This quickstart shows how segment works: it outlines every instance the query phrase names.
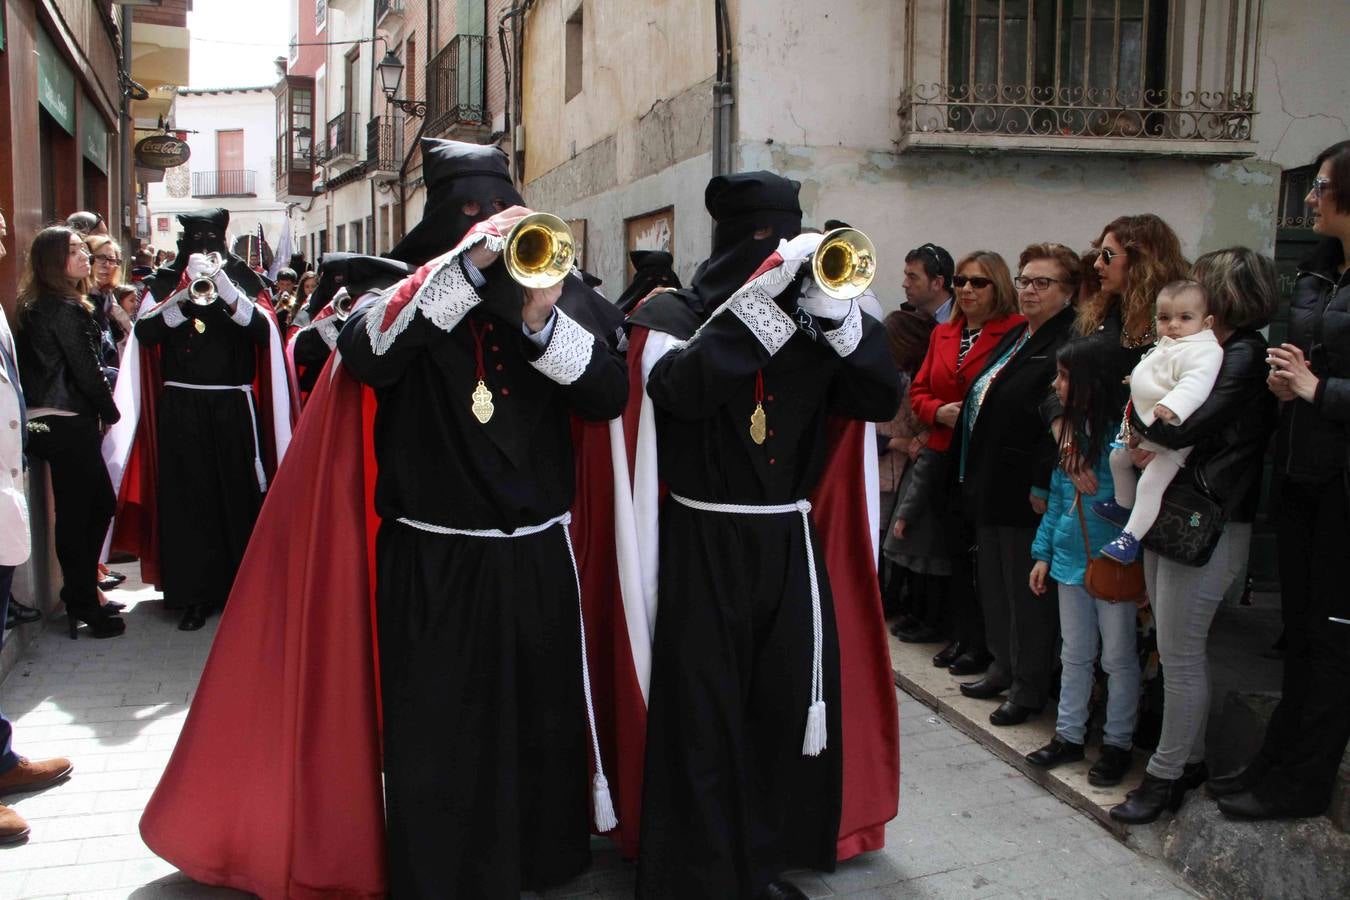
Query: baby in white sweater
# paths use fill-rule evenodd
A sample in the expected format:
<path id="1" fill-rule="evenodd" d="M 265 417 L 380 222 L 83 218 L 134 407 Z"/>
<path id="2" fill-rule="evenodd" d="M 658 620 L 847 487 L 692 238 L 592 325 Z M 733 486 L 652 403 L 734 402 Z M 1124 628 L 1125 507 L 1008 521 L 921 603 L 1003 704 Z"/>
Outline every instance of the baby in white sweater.
<path id="1" fill-rule="evenodd" d="M 1180 425 L 1202 405 L 1214 387 L 1224 353 L 1212 330 L 1213 316 L 1209 315 L 1204 287 L 1193 281 L 1178 281 L 1165 286 L 1158 295 L 1156 309 L 1158 341 L 1134 368 L 1130 377 L 1131 403 L 1136 414 L 1148 426 L 1157 419 Z M 1093 504 L 1093 512 L 1124 528 L 1120 537 L 1103 547 L 1102 554 L 1123 563 L 1131 563 L 1138 557 L 1140 540 L 1154 524 L 1166 489 L 1185 462 L 1192 448 L 1170 449 L 1148 440 L 1142 440 L 1139 447 L 1156 454 L 1140 474 L 1134 469 L 1127 446 L 1119 446 L 1111 452 L 1109 460 L 1115 487 L 1115 500 Z"/>

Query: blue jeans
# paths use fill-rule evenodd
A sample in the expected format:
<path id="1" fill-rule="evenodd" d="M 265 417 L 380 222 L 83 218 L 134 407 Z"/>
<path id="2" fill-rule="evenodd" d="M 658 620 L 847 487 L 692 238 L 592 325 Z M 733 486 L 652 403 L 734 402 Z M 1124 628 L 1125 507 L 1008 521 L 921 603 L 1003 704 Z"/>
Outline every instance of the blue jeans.
<path id="1" fill-rule="evenodd" d="M 1093 598 L 1082 585 L 1060 584 L 1058 589 L 1060 627 L 1062 638 L 1061 660 L 1063 669 L 1056 732 L 1063 740 L 1078 744 L 1084 743 L 1096 660 L 1100 641 L 1102 666 L 1108 676 L 1108 696 L 1103 743 L 1127 750 L 1131 747 L 1140 693 L 1140 670 L 1136 647 L 1136 606 L 1132 603 L 1111 603 Z"/>
<path id="2" fill-rule="evenodd" d="M 0 774 L 7 772 L 18 764 L 19 758 L 11 749 L 12 725 L 0 711 Z M 15 566 L 0 566 L 0 647 L 3 647 L 3 624 L 7 616 L 9 597 L 15 570 Z"/>

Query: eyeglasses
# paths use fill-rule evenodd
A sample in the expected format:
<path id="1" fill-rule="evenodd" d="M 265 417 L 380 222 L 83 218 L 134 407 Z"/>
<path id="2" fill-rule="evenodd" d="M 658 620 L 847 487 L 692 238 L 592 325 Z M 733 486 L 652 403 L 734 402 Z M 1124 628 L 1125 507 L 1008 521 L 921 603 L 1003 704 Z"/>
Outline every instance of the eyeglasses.
<path id="1" fill-rule="evenodd" d="M 1101 247 L 1099 253 L 1100 257 L 1107 266 L 1111 265 L 1115 259 L 1123 255 L 1123 251 L 1114 251 L 1105 247 Z"/>
<path id="2" fill-rule="evenodd" d="M 988 287 L 993 284 L 993 280 L 988 277 L 956 275 L 952 279 L 953 285 L 958 288 L 962 288 L 969 284 L 973 289 L 980 290 Z"/>
<path id="3" fill-rule="evenodd" d="M 1039 293 L 1048 289 L 1051 284 L 1065 284 L 1063 280 L 1047 277 L 1039 277 L 1027 278 L 1019 276 L 1014 279 L 1014 285 L 1020 290 L 1032 289 L 1034 292 Z"/>
<path id="4" fill-rule="evenodd" d="M 95 262 L 118 266 L 122 265 L 123 259 L 119 257 L 112 257 L 96 254 L 92 257 Z"/>
<path id="5" fill-rule="evenodd" d="M 1317 177 L 1313 180 L 1310 192 L 1313 197 L 1320 200 L 1324 195 L 1331 183 L 1329 179 L 1322 177 Z"/>

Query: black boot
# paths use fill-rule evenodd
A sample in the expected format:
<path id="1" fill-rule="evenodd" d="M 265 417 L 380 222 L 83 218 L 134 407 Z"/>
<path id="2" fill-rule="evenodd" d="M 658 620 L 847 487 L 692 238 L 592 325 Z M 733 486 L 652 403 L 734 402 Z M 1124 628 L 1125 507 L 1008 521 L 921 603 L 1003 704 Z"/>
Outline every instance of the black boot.
<path id="1" fill-rule="evenodd" d="M 1209 776 L 1206 762 L 1202 761 L 1195 763 L 1189 763 L 1184 766 L 1183 773 L 1179 781 L 1183 791 L 1194 790 L 1207 782 Z"/>
<path id="2" fill-rule="evenodd" d="M 118 616 L 107 612 L 96 604 L 91 609 L 75 610 L 67 609 L 68 634 L 71 639 L 76 639 L 78 635 L 78 623 L 82 622 L 87 625 L 93 638 L 107 638 L 119 636 L 125 632 L 125 621 Z"/>
<path id="3" fill-rule="evenodd" d="M 177 629 L 184 631 L 194 631 L 199 630 L 205 625 L 208 611 L 208 607 L 204 604 L 192 604 L 186 608 Z"/>
<path id="4" fill-rule="evenodd" d="M 1139 787 L 1129 792 L 1124 802 L 1110 809 L 1109 814 L 1115 820 L 1129 824 L 1145 824 L 1156 821 L 1164 810 L 1175 812 L 1181 805 L 1184 798 L 1184 790 L 1179 779 L 1162 779 L 1146 773 Z"/>
<path id="5" fill-rule="evenodd" d="M 1206 782 L 1206 790 L 1213 797 L 1218 798 L 1250 791 L 1261 781 L 1273 765 L 1266 757 L 1258 754 L 1246 767 L 1226 775 L 1213 777 Z"/>
<path id="6" fill-rule="evenodd" d="M 1127 773 L 1132 761 L 1132 751 L 1128 748 L 1122 748 L 1104 744 L 1098 761 L 1090 768 L 1088 778 L 1092 786 L 1113 786 L 1119 784 Z"/>
<path id="7" fill-rule="evenodd" d="M 940 651 L 932 658 L 932 662 L 935 667 L 942 668 L 947 668 L 959 657 L 963 654 L 964 650 L 963 646 L 957 641 L 953 641 Z"/>
<path id="8" fill-rule="evenodd" d="M 807 900 L 808 895 L 792 883 L 781 880 L 776 880 L 768 884 L 758 896 L 758 900 Z"/>
<path id="9" fill-rule="evenodd" d="M 1084 745 L 1067 741 L 1056 734 L 1047 745 L 1029 754 L 1025 758 L 1029 764 L 1048 769 L 1065 764 L 1084 760 Z"/>

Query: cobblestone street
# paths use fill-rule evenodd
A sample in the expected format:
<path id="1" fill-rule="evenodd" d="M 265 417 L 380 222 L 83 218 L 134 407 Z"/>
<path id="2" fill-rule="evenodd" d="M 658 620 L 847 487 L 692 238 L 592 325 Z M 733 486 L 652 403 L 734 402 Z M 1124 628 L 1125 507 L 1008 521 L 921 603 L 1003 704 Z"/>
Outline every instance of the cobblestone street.
<path id="1" fill-rule="evenodd" d="M 223 898 L 243 895 L 192 883 L 144 847 L 136 823 L 175 743 L 218 620 L 197 634 L 176 631 L 177 616 L 164 611 L 155 593 L 130 581 L 113 595 L 129 605 L 127 635 L 111 640 L 68 640 L 61 622 L 52 622 L 0 690 L 0 706 L 15 723 L 15 750 L 28 756 L 70 755 L 76 767 L 71 780 L 41 793 L 11 796 L 7 801 L 29 820 L 33 832 L 27 844 L 0 849 L 0 900 L 48 897 L 109 898 Z M 833 874 L 797 873 L 792 878 L 812 897 L 1193 897 L 1171 870 L 1126 848 L 1096 823 L 1049 794 L 909 696 L 901 693 L 902 781 L 900 817 L 889 826 L 887 850 L 845 863 Z M 632 896 L 633 869 L 598 839 L 594 867 L 577 882 L 547 894 L 548 898 L 627 898 Z M 135 565 L 122 569 L 135 577 Z"/>

